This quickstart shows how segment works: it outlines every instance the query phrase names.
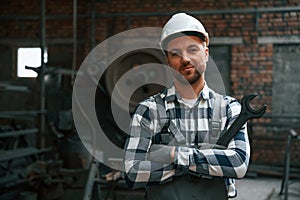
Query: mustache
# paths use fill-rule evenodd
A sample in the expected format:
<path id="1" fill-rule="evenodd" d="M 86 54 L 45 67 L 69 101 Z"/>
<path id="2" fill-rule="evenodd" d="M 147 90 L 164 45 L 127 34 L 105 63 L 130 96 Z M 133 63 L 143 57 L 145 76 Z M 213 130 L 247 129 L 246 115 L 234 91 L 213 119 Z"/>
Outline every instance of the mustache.
<path id="1" fill-rule="evenodd" d="M 179 68 L 180 69 L 191 68 L 195 68 L 194 65 L 193 65 L 190 63 L 186 64 L 182 64 Z"/>

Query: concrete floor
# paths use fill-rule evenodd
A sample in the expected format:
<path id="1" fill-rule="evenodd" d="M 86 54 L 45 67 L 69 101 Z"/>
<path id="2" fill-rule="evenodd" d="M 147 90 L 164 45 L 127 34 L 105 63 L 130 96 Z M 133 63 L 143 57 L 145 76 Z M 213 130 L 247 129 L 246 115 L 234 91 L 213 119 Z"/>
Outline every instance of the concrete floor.
<path id="1" fill-rule="evenodd" d="M 231 200 L 284 200 L 284 195 L 279 195 L 281 187 L 281 182 L 282 182 L 281 178 L 269 176 L 260 176 L 262 175 L 254 177 L 256 178 L 248 177 L 236 181 L 236 185 L 238 192 L 237 197 Z M 144 200 L 144 190 L 139 191 L 139 190 L 130 191 L 130 196 L 127 190 L 117 190 L 112 194 L 110 199 L 134 200 Z M 300 200 L 300 179 L 289 186 L 289 191 L 288 200 Z M 102 195 L 105 196 L 107 191 L 102 188 Z"/>
<path id="2" fill-rule="evenodd" d="M 246 178 L 239 180 L 236 181 L 236 185 L 238 192 L 238 196 L 232 200 L 279 200 L 284 199 L 284 195 L 279 195 L 279 194 L 281 187 L 281 181 L 283 181 L 279 178 L 269 177 L 258 177 L 254 178 Z M 289 192 L 288 199 L 291 200 L 300 200 L 300 180 L 298 180 L 289 185 Z"/>

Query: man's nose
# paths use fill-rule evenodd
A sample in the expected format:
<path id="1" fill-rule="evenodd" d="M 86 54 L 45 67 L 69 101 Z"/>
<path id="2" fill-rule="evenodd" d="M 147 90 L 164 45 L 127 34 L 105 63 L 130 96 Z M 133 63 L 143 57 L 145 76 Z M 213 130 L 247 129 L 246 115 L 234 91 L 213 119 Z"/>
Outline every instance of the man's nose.
<path id="1" fill-rule="evenodd" d="M 189 56 L 187 52 L 182 52 L 182 63 L 190 63 L 190 61 L 191 61 Z"/>

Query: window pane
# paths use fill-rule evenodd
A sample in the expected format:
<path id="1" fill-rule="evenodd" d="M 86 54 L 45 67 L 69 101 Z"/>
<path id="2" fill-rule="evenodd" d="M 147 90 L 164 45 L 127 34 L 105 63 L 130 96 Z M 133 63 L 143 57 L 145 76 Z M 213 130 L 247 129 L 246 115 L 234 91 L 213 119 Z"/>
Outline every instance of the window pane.
<path id="1" fill-rule="evenodd" d="M 37 73 L 32 70 L 25 69 L 25 66 L 36 67 L 42 66 L 41 65 L 41 49 L 39 48 L 19 48 L 17 54 L 18 54 L 17 57 L 17 76 L 20 77 L 37 77 Z"/>

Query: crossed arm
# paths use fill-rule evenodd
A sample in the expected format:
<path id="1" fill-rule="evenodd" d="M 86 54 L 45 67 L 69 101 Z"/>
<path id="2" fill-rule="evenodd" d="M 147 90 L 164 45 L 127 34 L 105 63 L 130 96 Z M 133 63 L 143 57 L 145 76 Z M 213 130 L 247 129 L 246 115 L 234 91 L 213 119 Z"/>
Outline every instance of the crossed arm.
<path id="1" fill-rule="evenodd" d="M 151 153 L 149 153 L 152 145 L 152 136 L 158 128 L 158 124 L 155 117 L 155 113 L 151 108 L 151 106 L 140 104 L 133 116 L 130 128 L 130 134 L 125 145 L 125 166 L 126 180 L 129 186 L 133 188 L 137 188 L 156 184 L 160 184 L 171 179 L 175 175 L 188 172 L 197 175 L 206 175 L 222 177 L 241 178 L 245 175 L 249 164 L 250 150 L 246 125 L 239 131 L 229 144 L 227 149 L 206 149 L 181 146 L 165 146 L 162 152 L 157 156 L 161 155 L 161 159 L 150 158 Z M 235 111 L 240 109 L 240 105 L 235 103 L 229 106 L 229 113 L 236 113 L 228 118 L 230 126 L 239 112 Z"/>

